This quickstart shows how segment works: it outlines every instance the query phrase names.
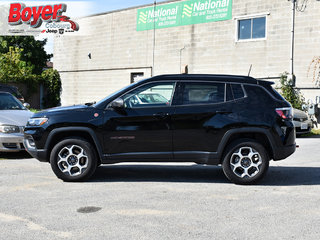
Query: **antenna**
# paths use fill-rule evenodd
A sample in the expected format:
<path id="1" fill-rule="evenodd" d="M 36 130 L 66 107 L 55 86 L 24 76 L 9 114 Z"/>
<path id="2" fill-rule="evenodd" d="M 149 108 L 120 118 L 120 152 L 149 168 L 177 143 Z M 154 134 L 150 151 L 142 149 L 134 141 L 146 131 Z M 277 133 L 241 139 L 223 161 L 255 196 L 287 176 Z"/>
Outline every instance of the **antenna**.
<path id="1" fill-rule="evenodd" d="M 248 76 L 250 76 L 252 68 L 252 64 L 251 64 L 249 69 Z"/>

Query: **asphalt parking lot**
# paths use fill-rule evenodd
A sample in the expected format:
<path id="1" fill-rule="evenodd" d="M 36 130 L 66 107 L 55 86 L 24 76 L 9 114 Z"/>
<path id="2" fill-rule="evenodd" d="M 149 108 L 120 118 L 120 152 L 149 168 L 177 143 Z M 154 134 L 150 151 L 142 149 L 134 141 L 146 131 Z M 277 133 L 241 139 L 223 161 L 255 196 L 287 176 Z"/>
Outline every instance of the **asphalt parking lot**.
<path id="1" fill-rule="evenodd" d="M 300 138 L 296 140 L 300 147 L 296 153 L 285 161 L 273 162 L 266 177 L 258 186 L 238 186 L 228 182 L 220 167 L 209 167 L 192 164 L 120 164 L 100 167 L 89 183 L 64 183 L 54 176 L 49 164 L 41 163 L 23 154 L 0 155 L 0 211 L 0 239 L 139 239 L 271 239 L 320 239 L 320 159 L 319 154 L 320 138 Z"/>

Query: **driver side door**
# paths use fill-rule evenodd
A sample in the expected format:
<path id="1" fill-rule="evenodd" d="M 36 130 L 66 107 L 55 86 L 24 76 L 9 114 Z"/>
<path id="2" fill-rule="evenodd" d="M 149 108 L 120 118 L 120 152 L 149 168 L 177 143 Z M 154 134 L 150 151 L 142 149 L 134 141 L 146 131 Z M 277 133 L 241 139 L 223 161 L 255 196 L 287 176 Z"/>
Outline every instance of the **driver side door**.
<path id="1" fill-rule="evenodd" d="M 174 112 L 174 108 L 172 104 L 176 83 L 175 81 L 166 81 L 164 82 L 155 82 L 147 83 L 132 90 L 120 96 L 124 101 L 124 107 L 117 109 L 108 108 L 105 115 L 104 136 L 104 148 L 108 159 L 125 159 L 129 161 L 153 159 L 162 160 L 173 159 L 172 127 L 171 116 Z"/>

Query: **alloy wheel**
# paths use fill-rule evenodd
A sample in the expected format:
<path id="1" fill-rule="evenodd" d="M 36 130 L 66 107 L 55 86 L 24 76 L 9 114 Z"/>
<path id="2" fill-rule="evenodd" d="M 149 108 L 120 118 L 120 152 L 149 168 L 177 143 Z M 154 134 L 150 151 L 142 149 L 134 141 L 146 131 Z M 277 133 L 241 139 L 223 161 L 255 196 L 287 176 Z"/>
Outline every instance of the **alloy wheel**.
<path id="1" fill-rule="evenodd" d="M 239 149 L 231 155 L 230 162 L 231 169 L 235 175 L 241 178 L 252 178 L 256 176 L 260 171 L 262 166 L 262 159 L 260 154 L 254 149 L 250 147 L 242 147 Z"/>
<path id="2" fill-rule="evenodd" d="M 70 145 L 63 147 L 59 153 L 58 152 L 58 157 L 57 164 L 62 173 L 73 177 L 76 176 L 81 175 L 88 167 L 88 157 L 83 148 L 77 145 Z"/>

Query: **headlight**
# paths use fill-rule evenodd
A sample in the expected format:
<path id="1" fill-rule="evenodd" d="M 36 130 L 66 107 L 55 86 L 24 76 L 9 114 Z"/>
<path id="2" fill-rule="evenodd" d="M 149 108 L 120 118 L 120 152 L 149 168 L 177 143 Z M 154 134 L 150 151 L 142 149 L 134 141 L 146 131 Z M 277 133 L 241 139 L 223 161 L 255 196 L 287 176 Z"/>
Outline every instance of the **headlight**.
<path id="1" fill-rule="evenodd" d="M 47 122 L 48 120 L 48 118 L 33 118 L 29 119 L 29 120 L 27 124 L 29 126 L 41 126 Z"/>
<path id="2" fill-rule="evenodd" d="M 17 126 L 5 125 L 1 125 L 0 128 L 0 132 L 3 133 L 8 133 L 6 134 L 14 133 L 18 133 L 20 132 L 20 128 Z"/>

